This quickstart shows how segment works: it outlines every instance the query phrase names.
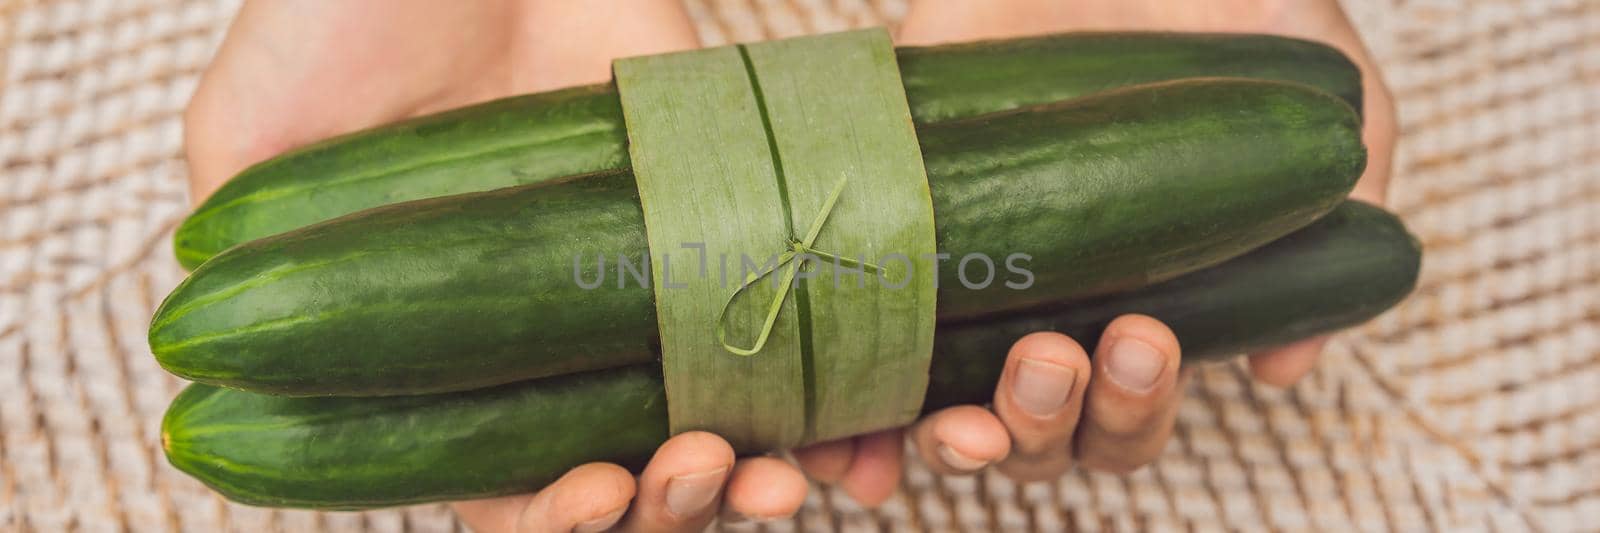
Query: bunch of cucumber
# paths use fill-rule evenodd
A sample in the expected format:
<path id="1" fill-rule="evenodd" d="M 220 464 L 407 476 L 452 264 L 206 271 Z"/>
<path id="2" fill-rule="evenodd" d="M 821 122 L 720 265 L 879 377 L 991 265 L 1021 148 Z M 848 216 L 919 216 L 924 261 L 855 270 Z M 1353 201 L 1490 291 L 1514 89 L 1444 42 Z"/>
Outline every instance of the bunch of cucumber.
<path id="1" fill-rule="evenodd" d="M 175 399 L 163 424 L 162 443 L 172 463 L 237 501 L 262 505 L 349 509 L 533 491 L 577 464 L 598 460 L 637 466 L 668 436 L 651 289 L 633 284 L 583 288 L 573 282 L 573 256 L 598 252 L 648 254 L 617 96 L 611 87 L 596 86 L 511 98 L 345 136 L 269 160 L 246 170 L 204 203 L 176 233 L 177 257 L 195 271 L 165 301 L 151 324 L 150 345 L 165 369 L 197 382 Z M 932 191 L 938 249 L 951 255 L 1027 253 L 1035 280 L 1029 289 L 966 287 L 953 268 L 941 269 L 933 359 L 925 409 L 988 400 L 1011 342 L 1029 331 L 1056 330 L 1090 344 L 1109 320 L 1123 313 L 1151 314 L 1176 330 L 1187 361 L 1221 357 L 1354 325 L 1399 302 L 1414 284 L 1421 250 L 1398 219 L 1378 208 L 1343 199 L 1363 170 L 1358 71 L 1340 53 L 1322 45 L 1279 37 L 1160 34 L 1076 34 L 897 51 Z"/>

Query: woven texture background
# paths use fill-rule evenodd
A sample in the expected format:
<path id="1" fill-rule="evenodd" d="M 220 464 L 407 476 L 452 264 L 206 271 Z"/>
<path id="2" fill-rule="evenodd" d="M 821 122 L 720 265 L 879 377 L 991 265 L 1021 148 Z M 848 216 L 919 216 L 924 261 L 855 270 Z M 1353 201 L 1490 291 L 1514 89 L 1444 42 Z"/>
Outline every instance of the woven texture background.
<path id="1" fill-rule="evenodd" d="M 1347 4 L 1396 92 L 1403 131 L 1392 201 L 1427 247 L 1420 289 L 1403 307 L 1337 339 L 1316 374 L 1288 392 L 1253 386 L 1238 366 L 1208 367 L 1193 383 L 1165 458 L 1131 476 L 1074 473 L 1052 483 L 1018 486 L 998 476 L 941 479 L 913 465 L 898 496 L 877 512 L 864 512 L 839 495 L 819 489 L 796 521 L 766 527 L 773 530 L 972 529 L 1037 530 L 1437 530 L 1562 531 L 1600 528 L 1600 25 L 1600 3 L 1585 0 L 1477 2 L 1357 0 Z M 157 368 L 143 339 L 150 312 L 183 275 L 169 254 L 170 233 L 186 209 L 179 114 L 235 8 L 235 1 L 83 0 L 0 2 L 0 327 L 0 531 L 460 530 L 444 506 L 339 514 L 273 511 L 229 504 L 166 465 L 157 444 L 158 417 L 181 384 Z M 893 22 L 905 9 L 899 0 L 690 0 L 707 45 Z"/>

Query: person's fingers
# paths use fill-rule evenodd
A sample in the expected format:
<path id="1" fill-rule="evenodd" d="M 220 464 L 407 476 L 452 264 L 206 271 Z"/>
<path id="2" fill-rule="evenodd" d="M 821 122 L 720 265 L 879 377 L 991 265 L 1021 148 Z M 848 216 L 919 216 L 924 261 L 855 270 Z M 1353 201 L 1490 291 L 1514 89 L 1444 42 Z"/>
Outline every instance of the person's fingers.
<path id="1" fill-rule="evenodd" d="M 1123 315 L 1108 325 L 1095 352 L 1093 375 L 1089 384 L 1082 418 L 1075 436 L 1075 449 L 1079 463 L 1087 468 L 1123 474 L 1140 467 L 1154 459 L 1161 451 L 1171 433 L 1180 396 L 1177 385 L 1180 362 L 1180 351 L 1177 339 L 1168 327 L 1153 318 L 1142 315 Z"/>
<path id="2" fill-rule="evenodd" d="M 1080 418 L 1084 395 L 1088 387 L 1093 368 L 1088 355 L 1078 343 L 1067 336 L 1052 332 L 1041 332 L 1025 336 L 1013 345 L 995 393 L 994 410 L 1008 431 L 1012 442 L 1010 455 L 998 465 L 1001 472 L 1019 481 L 1029 481 L 1058 477 L 1072 465 L 1071 442 Z"/>
<path id="3" fill-rule="evenodd" d="M 638 494 L 622 525 L 627 531 L 650 532 L 673 531 L 700 531 L 714 519 L 723 489 L 735 461 L 734 450 L 725 440 L 711 433 L 695 431 L 676 435 L 660 446 L 640 476 Z"/>
<path id="4" fill-rule="evenodd" d="M 842 480 L 848 472 L 855 453 L 855 438 L 851 437 L 813 444 L 792 450 L 792 454 L 806 476 L 821 483 L 834 484 Z"/>
<path id="5" fill-rule="evenodd" d="M 1248 360 L 1251 374 L 1257 380 L 1270 385 L 1281 387 L 1288 387 L 1300 379 L 1314 368 L 1327 341 L 1328 336 L 1320 336 L 1251 354 Z"/>
<path id="6" fill-rule="evenodd" d="M 755 457 L 740 460 L 736 463 L 728 482 L 721 516 L 725 525 L 748 522 L 763 522 L 786 518 L 797 512 L 805 500 L 808 486 L 805 478 L 795 466 L 774 457 Z"/>
<path id="7" fill-rule="evenodd" d="M 1392 98 L 1375 67 L 1368 67 L 1363 73 L 1365 118 L 1363 124 L 1363 142 L 1367 149 L 1367 167 L 1350 196 L 1377 205 L 1385 205 L 1393 162 L 1393 155 L 1398 137 L 1397 115 Z"/>
<path id="8" fill-rule="evenodd" d="M 1358 68 L 1362 76 L 1363 94 L 1363 143 L 1367 149 L 1367 166 L 1350 197 L 1380 205 L 1385 204 L 1395 148 L 1398 137 L 1397 115 L 1392 98 L 1380 70 L 1346 14 L 1336 0 L 1321 0 L 1317 8 L 1306 10 L 1305 21 L 1291 33 L 1301 37 L 1327 42 L 1344 52 Z"/>
<path id="9" fill-rule="evenodd" d="M 604 531 L 614 526 L 621 518 L 635 492 L 633 476 L 620 466 L 606 463 L 591 463 L 574 468 L 559 479 L 534 495 L 521 495 L 453 503 L 454 510 L 475 531 L 482 533 L 578 532 L 589 533 Z"/>
<path id="10" fill-rule="evenodd" d="M 900 429 L 894 429 L 857 437 L 851 463 L 844 477 L 838 482 L 838 486 L 849 496 L 862 506 L 875 508 L 892 496 L 898 487 L 901 475 L 903 434 Z"/>
<path id="11" fill-rule="evenodd" d="M 1361 72 L 1363 89 L 1363 124 L 1362 139 L 1367 151 L 1366 168 L 1349 196 L 1378 205 L 1385 204 L 1393 163 L 1393 156 L 1398 138 L 1398 120 L 1393 100 L 1381 73 L 1341 6 L 1333 0 L 1323 0 L 1319 9 L 1308 11 L 1310 22 L 1298 32 L 1299 36 L 1328 42 L 1345 53 Z M 1304 340 L 1249 356 L 1250 370 L 1255 379 L 1274 386 L 1285 387 L 1293 384 L 1313 369 L 1328 338 L 1324 336 Z"/>
<path id="12" fill-rule="evenodd" d="M 820 482 L 837 486 L 858 503 L 867 507 L 875 507 L 892 495 L 898 486 L 901 473 L 903 436 L 901 430 L 895 429 L 866 435 L 814 444 L 792 452 L 803 471 L 810 477 Z"/>
<path id="13" fill-rule="evenodd" d="M 932 471 L 943 474 L 968 474 L 976 472 L 1005 458 L 1011 449 L 1011 440 L 1005 427 L 992 411 L 973 405 L 964 405 L 943 409 L 920 420 L 911 429 L 911 439 L 924 462 Z"/>

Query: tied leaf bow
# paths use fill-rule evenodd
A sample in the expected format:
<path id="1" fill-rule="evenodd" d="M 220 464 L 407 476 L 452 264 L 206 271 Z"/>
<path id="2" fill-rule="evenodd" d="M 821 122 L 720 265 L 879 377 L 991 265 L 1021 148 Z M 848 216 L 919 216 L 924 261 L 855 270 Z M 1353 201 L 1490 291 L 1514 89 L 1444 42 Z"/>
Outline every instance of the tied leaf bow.
<path id="1" fill-rule="evenodd" d="M 757 273 L 749 273 L 746 279 L 724 304 L 717 320 L 716 338 L 724 349 L 736 355 L 749 356 L 760 352 L 768 340 L 783 304 L 794 288 L 794 278 L 804 263 L 803 255 L 833 260 L 838 265 L 847 265 L 875 274 L 882 273 L 882 267 L 868 263 L 853 260 L 815 249 L 813 245 L 835 204 L 846 183 L 842 177 L 828 197 L 803 240 L 790 239 L 787 249 L 779 255 L 776 264 Z M 726 339 L 725 320 L 729 309 L 740 294 L 760 280 L 767 277 L 792 262 L 794 266 L 786 271 L 776 294 L 771 302 L 759 335 L 752 347 L 744 348 L 732 345 Z M 798 256 L 802 261 L 794 261 Z"/>

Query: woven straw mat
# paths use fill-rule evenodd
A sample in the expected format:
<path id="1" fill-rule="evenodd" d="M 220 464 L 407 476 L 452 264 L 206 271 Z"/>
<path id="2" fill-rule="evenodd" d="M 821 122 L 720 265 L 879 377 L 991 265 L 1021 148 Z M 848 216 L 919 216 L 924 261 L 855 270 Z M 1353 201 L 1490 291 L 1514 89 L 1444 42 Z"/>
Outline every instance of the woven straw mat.
<path id="1" fill-rule="evenodd" d="M 1287 392 L 1255 386 L 1237 364 L 1208 367 L 1192 383 L 1170 446 L 1158 463 L 1127 476 L 1074 472 L 1055 482 L 1019 486 L 997 475 L 943 478 L 911 465 L 899 494 L 878 511 L 863 511 L 837 492 L 818 489 L 795 521 L 765 526 L 769 530 L 1218 530 L 1600 530 L 1600 122 L 1600 1 L 1474 2 L 1372 0 L 1346 6 L 1389 76 L 1404 128 L 1391 203 L 1425 243 L 1427 255 L 1418 291 L 1400 308 L 1337 338 L 1315 374 Z M 167 244 L 187 205 L 179 114 L 237 5 L 232 1 L 92 0 L 0 2 L 0 389 L 0 531 L 462 530 L 442 504 L 364 513 L 277 511 L 230 504 L 167 465 L 157 445 L 158 418 L 181 384 L 154 364 L 143 335 L 153 308 L 182 275 Z M 905 11 L 901 1 L 821 0 L 690 0 L 692 12 L 707 45 L 889 23 Z"/>

